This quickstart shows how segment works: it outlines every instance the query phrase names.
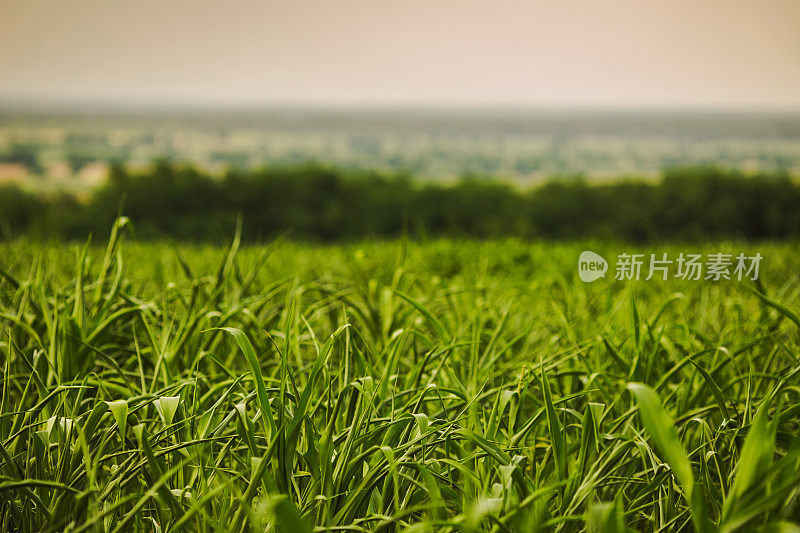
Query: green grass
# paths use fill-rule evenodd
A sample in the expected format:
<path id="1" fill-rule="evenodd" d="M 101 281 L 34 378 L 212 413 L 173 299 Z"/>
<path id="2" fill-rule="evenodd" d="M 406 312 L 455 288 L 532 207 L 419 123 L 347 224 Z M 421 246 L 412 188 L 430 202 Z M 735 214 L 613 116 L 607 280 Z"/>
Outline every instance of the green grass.
<path id="1" fill-rule="evenodd" d="M 122 225 L 106 248 L 20 242 L 0 245 L 0 344 L 2 383 L 0 403 L 0 531 L 74 531 L 452 531 L 797 530 L 800 519 L 800 352 L 797 247 L 787 244 L 741 245 L 733 243 L 649 249 L 645 251 L 761 251 L 763 282 L 579 282 L 575 265 L 583 246 L 498 242 L 367 243 L 323 248 L 282 242 L 268 248 L 216 248 L 124 243 Z M 596 243 L 585 246 L 610 257 L 631 247 Z"/>

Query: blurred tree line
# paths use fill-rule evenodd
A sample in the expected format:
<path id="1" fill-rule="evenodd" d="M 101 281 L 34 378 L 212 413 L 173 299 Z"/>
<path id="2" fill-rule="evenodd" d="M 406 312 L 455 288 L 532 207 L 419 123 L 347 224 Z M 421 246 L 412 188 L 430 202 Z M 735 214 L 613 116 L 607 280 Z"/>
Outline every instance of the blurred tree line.
<path id="1" fill-rule="evenodd" d="M 251 242 L 265 241 L 285 232 L 295 239 L 318 241 L 350 240 L 371 237 L 389 237 L 407 234 L 413 237 L 446 236 L 481 238 L 510 236 L 561 240 L 595 238 L 640 242 L 671 240 L 739 239 L 782 239 L 800 236 L 800 187 L 785 174 L 749 176 L 714 168 L 670 169 L 658 182 L 626 181 L 594 185 L 577 178 L 555 179 L 531 190 L 521 190 L 495 180 L 465 177 L 453 185 L 418 182 L 407 176 L 335 169 L 315 165 L 231 172 L 221 179 L 208 176 L 193 168 L 160 162 L 144 173 L 130 174 L 123 166 L 113 166 L 107 183 L 82 200 L 65 193 L 47 196 L 35 195 L 11 186 L 0 187 L 0 237 L 11 238 L 26 235 L 36 238 L 84 239 L 89 233 L 104 235 L 120 212 L 133 219 L 138 237 L 211 241 L 230 236 L 239 214 L 244 220 L 243 238 Z"/>

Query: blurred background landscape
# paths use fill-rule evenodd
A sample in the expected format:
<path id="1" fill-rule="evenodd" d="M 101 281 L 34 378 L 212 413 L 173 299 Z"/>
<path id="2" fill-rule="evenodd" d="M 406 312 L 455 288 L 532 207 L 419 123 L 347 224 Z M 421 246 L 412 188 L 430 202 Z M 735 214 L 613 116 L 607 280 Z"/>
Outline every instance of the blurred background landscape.
<path id="1" fill-rule="evenodd" d="M 177 109 L 172 111 L 148 109 L 43 109 L 5 109 L 0 116 L 0 179 L 36 188 L 82 190 L 104 181 L 110 164 L 123 164 L 132 169 L 145 169 L 156 159 L 188 163 L 209 174 L 223 175 L 229 169 L 248 170 L 269 165 L 292 165 L 313 161 L 329 163 L 338 167 L 408 173 L 426 181 L 450 182 L 468 173 L 530 186 L 552 177 L 582 176 L 592 181 L 624 178 L 654 178 L 670 167 L 715 165 L 744 172 L 769 172 L 800 173 L 800 113 L 756 113 L 668 111 L 572 111 L 422 108 L 329 109 L 287 108 L 229 110 Z"/>
<path id="2" fill-rule="evenodd" d="M 241 217 L 247 241 L 266 241 L 284 233 L 301 240 L 325 241 L 408 235 L 418 238 L 437 236 L 481 238 L 514 237 L 556 239 L 598 238 L 630 241 L 732 239 L 785 239 L 800 233 L 800 114 L 771 112 L 623 111 L 412 108 L 273 108 L 233 109 L 89 107 L 27 109 L 22 107 L 3 110 L 0 132 L 0 231 L 5 238 L 24 236 L 82 239 L 91 234 L 104 235 L 120 213 L 131 217 L 141 238 L 173 238 L 216 242 L 232 232 Z"/>
<path id="3" fill-rule="evenodd" d="M 134 220 L 138 237 L 216 241 L 232 232 L 241 217 L 246 240 L 264 241 L 286 234 L 301 240 L 324 241 L 401 236 L 514 237 L 554 239 L 598 238 L 636 241 L 717 239 L 785 239 L 800 233 L 800 8 L 790 0 L 770 0 L 765 8 L 745 2 L 673 3 L 669 7 L 614 0 L 601 6 L 581 0 L 579 9 L 510 0 L 493 3 L 449 0 L 412 5 L 348 0 L 336 6 L 307 2 L 240 2 L 238 10 L 224 9 L 214 2 L 128 5 L 85 0 L 72 7 L 55 2 L 4 2 L 0 27 L 0 236 L 75 239 L 106 232 L 119 213 Z"/>

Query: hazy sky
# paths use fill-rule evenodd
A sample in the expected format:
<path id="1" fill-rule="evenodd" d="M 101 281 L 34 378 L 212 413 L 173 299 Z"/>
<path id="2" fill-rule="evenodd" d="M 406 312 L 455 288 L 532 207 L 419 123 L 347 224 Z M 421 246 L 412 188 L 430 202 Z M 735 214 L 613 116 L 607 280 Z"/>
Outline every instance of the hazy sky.
<path id="1" fill-rule="evenodd" d="M 338 104 L 428 103 L 549 106 L 700 106 L 800 109 L 800 0 L 571 0 L 525 1 L 499 0 L 291 0 L 262 2 L 182 0 L 0 0 L 0 98 L 58 100 L 259 104 L 289 103 Z"/>

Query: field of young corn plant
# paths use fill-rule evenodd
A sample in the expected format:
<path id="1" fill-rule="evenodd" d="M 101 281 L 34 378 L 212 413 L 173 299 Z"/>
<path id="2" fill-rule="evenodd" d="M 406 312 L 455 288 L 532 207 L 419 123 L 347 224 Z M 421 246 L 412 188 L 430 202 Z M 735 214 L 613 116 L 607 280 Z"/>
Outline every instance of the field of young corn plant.
<path id="1" fill-rule="evenodd" d="M 121 219 L 108 240 L 83 246 L 17 241 L 0 245 L 0 531 L 384 531 L 787 531 L 800 531 L 800 274 L 796 245 L 724 243 L 649 249 L 645 251 L 758 252 L 764 256 L 760 281 L 615 281 L 612 275 L 587 285 L 577 278 L 577 257 L 587 247 L 607 257 L 632 248 L 617 244 L 562 244 L 452 241 L 364 243 L 326 247 L 279 241 L 264 247 L 240 247 L 235 237 L 227 248 L 134 242 Z"/>

